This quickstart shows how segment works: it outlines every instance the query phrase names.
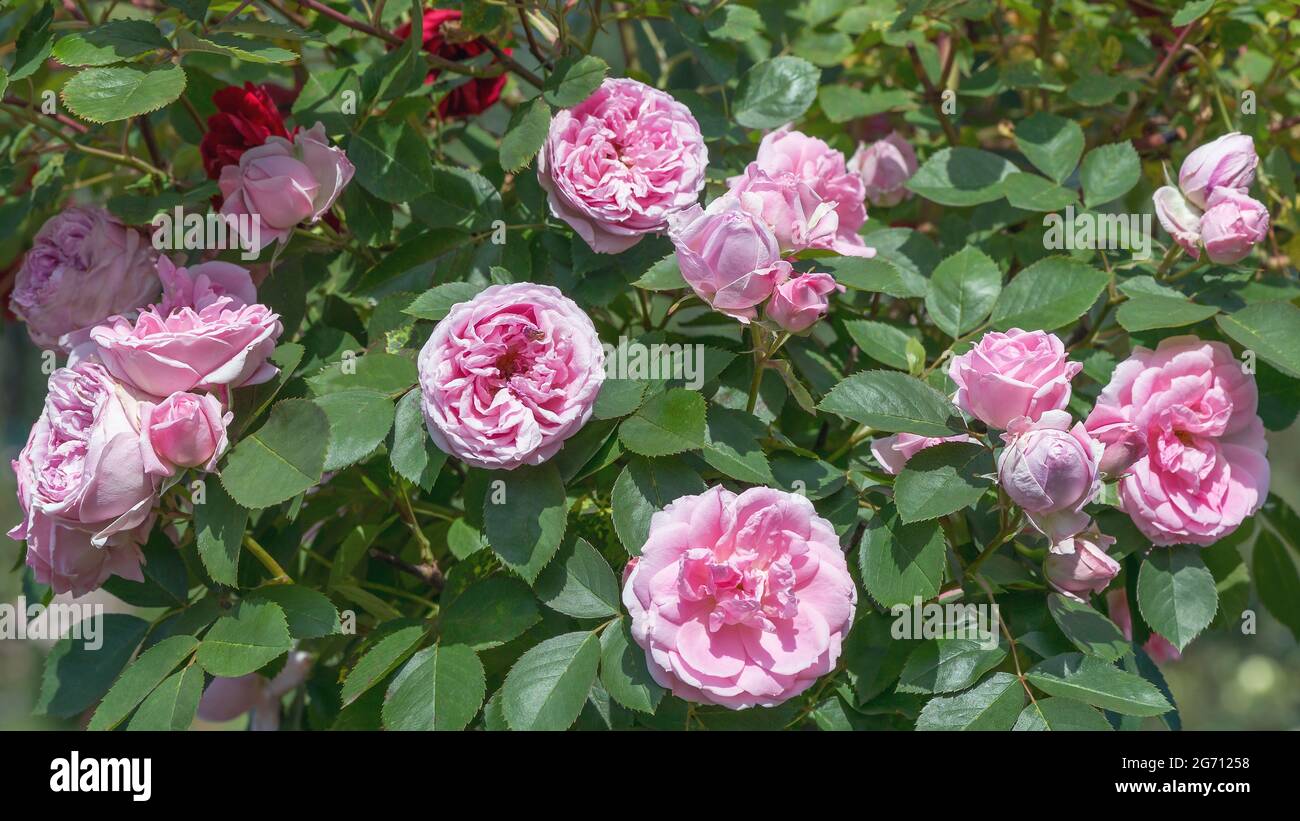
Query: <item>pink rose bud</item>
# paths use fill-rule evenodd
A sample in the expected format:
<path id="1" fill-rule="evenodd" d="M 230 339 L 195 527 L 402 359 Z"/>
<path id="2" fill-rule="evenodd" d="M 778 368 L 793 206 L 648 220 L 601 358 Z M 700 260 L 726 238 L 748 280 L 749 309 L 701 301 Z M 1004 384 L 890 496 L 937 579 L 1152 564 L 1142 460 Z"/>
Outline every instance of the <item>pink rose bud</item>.
<path id="1" fill-rule="evenodd" d="M 970 351 L 953 359 L 948 373 L 958 387 L 953 401 L 967 413 L 981 420 L 991 428 L 1006 430 L 1013 419 L 1023 416 L 1036 421 L 1044 412 L 1065 408 L 1071 396 L 1070 380 L 1082 369 L 1082 364 L 1068 360 L 1063 342 L 1055 335 L 1039 330 L 1026 332 L 1016 327 L 1004 332 L 987 332 Z"/>
<path id="2" fill-rule="evenodd" d="M 1245 193 L 1253 181 L 1258 160 L 1252 137 L 1236 132 L 1232 132 L 1198 148 L 1189 154 L 1182 164 L 1179 175 L 1179 186 L 1190 201 L 1201 209 L 1210 207 L 1208 201 L 1215 189 L 1226 188 Z"/>
<path id="3" fill-rule="evenodd" d="M 898 132 L 891 132 L 888 136 L 871 144 L 860 143 L 848 166 L 850 170 L 860 175 L 865 187 L 866 198 L 874 205 L 885 207 L 894 207 L 912 194 L 904 185 L 918 169 L 918 163 L 913 148 Z"/>
<path id="4" fill-rule="evenodd" d="M 1135 463 L 1147 454 L 1147 443 L 1145 437 L 1134 426 L 1125 430 L 1116 432 L 1106 444 L 1098 468 L 1104 477 L 1114 479 L 1123 476 Z"/>
<path id="5" fill-rule="evenodd" d="M 106 211 L 93 207 L 70 207 L 47 221 L 37 233 L 15 277 L 9 308 L 26 323 L 33 342 L 41 348 L 68 351 L 72 344 L 59 341 L 63 336 L 86 329 L 113 315 L 128 312 L 153 302 L 160 289 L 153 267 L 155 252 L 144 235 L 123 225 Z"/>
<path id="6" fill-rule="evenodd" d="M 1209 197 L 1207 209 L 1201 219 L 1201 234 L 1209 260 L 1219 264 L 1233 264 L 1245 258 L 1254 246 L 1266 237 L 1269 224 L 1269 213 L 1263 204 L 1241 192 L 1219 187 Z"/>
<path id="7" fill-rule="evenodd" d="M 233 419 L 233 413 L 223 412 L 220 401 L 213 395 L 177 392 L 158 405 L 142 405 L 142 425 L 146 427 L 144 433 L 155 455 L 161 459 L 161 472 L 169 476 L 174 472 L 170 466 L 184 468 L 201 467 L 206 471 L 211 471 L 228 446 L 227 427 Z"/>
<path id="8" fill-rule="evenodd" d="M 1013 421 L 1007 433 L 1002 437 L 1006 444 L 998 459 L 999 483 L 1011 499 L 1025 511 L 1031 523 L 1054 543 L 1077 533 L 1087 526 L 1089 518 L 1082 510 L 1101 490 L 1098 463 L 1104 447 L 1089 435 L 1080 422 L 1070 426 L 1070 416 L 1066 411 L 1052 410 L 1044 413 L 1036 423 L 1024 417 Z"/>
<path id="9" fill-rule="evenodd" d="M 775 235 L 781 248 L 794 252 L 810 248 L 834 250 L 839 221 L 833 203 L 823 201 L 808 185 L 787 172 L 775 179 L 758 168 L 756 163 L 751 163 L 745 174 L 732 180 L 731 191 L 739 200 L 743 208 L 763 220 Z"/>
<path id="10" fill-rule="evenodd" d="M 228 165 L 222 169 L 218 184 L 224 199 L 220 213 L 237 216 L 247 214 L 259 220 L 261 248 L 276 240 L 286 242 L 294 227 L 304 221 L 314 222 L 327 212 L 353 176 L 354 168 L 344 152 L 330 144 L 322 124 L 318 123 L 312 129 L 298 131 L 292 141 L 272 135 L 261 145 L 244 152 L 237 165 Z"/>
<path id="11" fill-rule="evenodd" d="M 806 330 L 827 314 L 829 308 L 828 296 L 837 290 L 843 292 L 844 286 L 837 284 L 829 273 L 808 273 L 786 280 L 777 286 L 766 308 L 766 316 L 786 331 L 797 334 Z"/>
<path id="12" fill-rule="evenodd" d="M 249 270 L 233 263 L 218 261 L 210 261 L 187 267 L 177 267 L 168 257 L 161 256 L 157 263 L 158 274 L 163 284 L 163 297 L 159 304 L 159 311 L 164 315 L 180 308 L 189 308 L 199 311 L 223 297 L 228 297 L 227 308 L 238 308 L 257 302 L 256 288 Z"/>
<path id="13" fill-rule="evenodd" d="M 1089 594 L 1101 593 L 1120 572 L 1122 566 L 1107 554 L 1107 549 L 1117 541 L 1112 537 L 1099 533 L 1095 527 L 1060 541 L 1051 546 L 1044 564 L 1044 573 L 1050 585 L 1064 595 L 1083 602 Z"/>
<path id="14" fill-rule="evenodd" d="M 964 434 L 947 437 L 925 437 L 909 433 L 900 433 L 875 439 L 871 443 L 872 453 L 885 471 L 892 475 L 898 474 L 909 460 L 921 450 L 946 442 L 978 442 L 973 438 Z"/>
<path id="15" fill-rule="evenodd" d="M 569 224 L 596 253 L 620 253 L 637 243 L 644 234 L 665 231 L 672 216 L 696 203 L 704 184 L 709 157 L 698 124 L 688 108 L 666 93 L 632 79 L 608 78 L 584 101 L 555 115 L 537 162 L 538 182 L 547 193 L 551 214 Z"/>
<path id="16" fill-rule="evenodd" d="M 1164 228 L 1185 251 L 1195 259 L 1199 258 L 1201 234 L 1201 212 L 1184 197 L 1180 190 L 1172 186 L 1163 186 L 1156 191 L 1153 198 L 1157 218 Z"/>
<path id="17" fill-rule="evenodd" d="M 778 240 L 763 220 L 742 207 L 737 197 L 728 193 L 711 203 L 706 210 L 695 205 L 675 217 L 669 229 L 682 275 L 698 296 L 715 309 L 746 324 L 756 316 L 755 308 L 772 294 L 774 287 L 791 274 L 790 264 L 781 259 Z"/>

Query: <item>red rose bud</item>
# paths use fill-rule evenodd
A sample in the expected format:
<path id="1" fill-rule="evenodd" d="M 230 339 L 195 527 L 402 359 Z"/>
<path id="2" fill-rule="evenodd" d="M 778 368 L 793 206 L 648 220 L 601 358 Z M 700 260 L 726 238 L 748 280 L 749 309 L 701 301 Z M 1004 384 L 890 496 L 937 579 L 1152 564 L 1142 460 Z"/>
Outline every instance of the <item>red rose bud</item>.
<path id="1" fill-rule="evenodd" d="M 448 9 L 426 9 L 423 16 L 422 49 L 426 52 L 451 61 L 469 60 L 490 50 L 484 38 L 461 39 L 459 29 L 460 11 Z M 443 119 L 463 118 L 476 115 L 487 109 L 498 100 L 506 82 L 506 76 L 502 74 L 494 77 L 472 78 L 449 91 L 438 104 L 438 116 Z M 404 40 L 410 36 L 412 25 L 408 22 L 398 27 L 392 34 Z M 425 83 L 433 83 L 441 72 L 432 69 L 426 77 Z M 503 52 L 509 54 L 510 48 L 501 48 Z"/>
<path id="2" fill-rule="evenodd" d="M 218 180 L 222 168 L 237 164 L 245 151 L 261 145 L 271 136 L 290 138 L 269 87 L 245 83 L 243 87 L 230 86 L 213 93 L 212 100 L 219 111 L 207 118 L 208 129 L 201 142 L 200 147 L 204 168 L 209 178 Z"/>

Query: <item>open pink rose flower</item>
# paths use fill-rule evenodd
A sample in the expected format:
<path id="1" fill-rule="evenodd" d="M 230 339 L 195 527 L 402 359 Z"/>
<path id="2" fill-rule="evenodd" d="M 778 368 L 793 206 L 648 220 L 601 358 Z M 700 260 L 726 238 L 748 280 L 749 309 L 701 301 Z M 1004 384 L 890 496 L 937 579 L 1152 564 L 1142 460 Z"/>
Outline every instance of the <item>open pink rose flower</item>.
<path id="1" fill-rule="evenodd" d="M 1090 518 L 1082 509 L 1096 498 L 1101 489 L 1099 462 L 1105 447 L 1090 436 L 1082 423 L 1071 424 L 1070 414 L 1062 410 L 1045 411 L 1035 423 L 1025 416 L 1012 421 L 1002 438 L 1007 444 L 998 456 L 998 481 L 1010 499 L 1024 510 L 1029 521 L 1054 544 L 1080 532 L 1089 524 Z"/>
<path id="2" fill-rule="evenodd" d="M 588 420 L 604 379 L 604 352 L 591 319 L 572 301 L 552 286 L 517 283 L 491 286 L 467 302 L 458 303 L 438 325 L 420 353 L 418 361 L 423 410 L 430 435 L 439 448 L 473 466 L 488 469 L 511 469 L 523 464 L 538 465 L 551 458 Z"/>
<path id="3" fill-rule="evenodd" d="M 833 528 L 804 496 L 757 486 L 737 495 L 718 485 L 700 495 L 681 497 L 652 516 L 648 540 L 625 582 L 622 599 L 631 616 L 632 637 L 646 653 L 649 671 L 656 681 L 682 699 L 736 709 L 777 705 L 801 693 L 834 668 L 854 615 L 857 594 Z"/>
<path id="4" fill-rule="evenodd" d="M 1005 332 L 987 332 L 969 352 L 953 358 L 948 374 L 957 386 L 954 402 L 965 412 L 979 419 L 991 428 L 1006 430 L 1013 419 L 1023 416 L 1035 421 L 1046 411 L 1065 408 L 1071 396 L 1070 382 L 1082 368 L 1082 364 L 1070 361 L 1061 338 L 1041 330 L 1029 331 L 1013 328 Z"/>
<path id="5" fill-rule="evenodd" d="M 946 437 L 926 437 L 908 433 L 898 433 L 890 436 L 876 438 L 872 442 L 870 448 L 873 455 L 885 471 L 892 475 L 898 474 L 912 457 L 922 450 L 947 442 L 978 442 L 973 437 L 963 434 Z"/>
<path id="6" fill-rule="evenodd" d="M 737 197 L 742 207 L 764 221 L 772 231 L 784 251 L 792 253 L 811 248 L 835 251 L 838 241 L 838 220 L 835 203 L 822 200 L 808 184 L 789 173 L 773 178 L 759 168 L 757 163 L 751 163 L 744 174 L 732 179 L 730 192 Z"/>
<path id="7" fill-rule="evenodd" d="M 1146 441 L 1147 453 L 1133 464 L 1118 485 L 1121 507 L 1155 545 L 1192 544 L 1207 546 L 1235 530 L 1245 519 L 1259 510 L 1268 495 L 1270 475 L 1264 427 L 1257 413 L 1258 395 L 1254 377 L 1242 372 L 1242 364 L 1225 343 L 1188 336 L 1165 338 L 1154 351 L 1139 346 L 1116 369 L 1085 423 L 1090 433 L 1105 444 L 1138 433 Z"/>
<path id="8" fill-rule="evenodd" d="M 538 160 L 538 182 L 547 193 L 551 212 L 571 226 L 595 252 L 615 254 L 632 247 L 645 234 L 665 231 L 670 217 L 697 202 L 705 181 L 708 154 L 697 122 L 687 107 L 666 93 L 629 78 L 609 78 L 581 104 L 555 114 Z"/>
<path id="9" fill-rule="evenodd" d="M 168 257 L 162 256 L 157 260 L 157 272 L 163 284 L 163 296 L 158 307 L 160 313 L 167 314 L 181 308 L 201 309 L 215 302 L 222 297 L 229 297 L 230 307 L 240 307 L 257 302 L 257 292 L 249 269 L 229 262 L 214 260 L 187 267 L 177 267 Z"/>

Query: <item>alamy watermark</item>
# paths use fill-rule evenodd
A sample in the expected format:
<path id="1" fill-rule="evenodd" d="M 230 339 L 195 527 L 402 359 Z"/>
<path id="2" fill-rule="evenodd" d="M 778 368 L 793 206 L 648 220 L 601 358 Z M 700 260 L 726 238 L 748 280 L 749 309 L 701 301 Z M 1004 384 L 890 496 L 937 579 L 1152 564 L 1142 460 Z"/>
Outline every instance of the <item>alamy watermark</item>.
<path id="1" fill-rule="evenodd" d="M 0 603 L 0 639 L 58 640 L 65 637 L 83 641 L 85 650 L 94 651 L 103 647 L 103 604 L 53 603 L 47 606 L 39 603 L 27 605 L 25 596 L 19 596 L 16 603 Z"/>
<path id="2" fill-rule="evenodd" d="M 1152 256 L 1152 214 L 1120 214 L 1087 212 L 1076 215 L 1073 206 L 1067 206 L 1063 215 L 1057 213 L 1047 214 L 1042 223 L 1046 230 L 1043 237 L 1044 248 L 1048 250 L 1132 250 L 1134 260 L 1149 260 Z"/>
<path id="3" fill-rule="evenodd" d="M 610 379 L 643 380 L 682 380 L 687 389 L 698 390 L 703 386 L 705 346 L 700 344 L 662 343 L 644 343 L 631 341 L 626 337 L 620 337 L 617 344 L 603 343 L 606 377 Z"/>
<path id="4" fill-rule="evenodd" d="M 176 206 L 172 213 L 164 212 L 157 214 L 151 222 L 154 229 L 151 239 L 154 249 L 161 251 L 186 250 L 218 250 L 239 249 L 241 259 L 246 261 L 256 259 L 262 249 L 260 216 L 255 214 L 185 213 L 181 206 Z"/>
<path id="5" fill-rule="evenodd" d="M 889 613 L 895 618 L 891 626 L 891 636 L 897 640 L 956 639 L 974 640 L 982 649 L 991 650 L 998 646 L 1000 625 L 999 605 L 995 604 L 965 604 L 954 602 L 943 604 L 935 602 L 923 603 L 921 597 L 915 596 L 911 605 L 903 604 L 894 605 Z"/>

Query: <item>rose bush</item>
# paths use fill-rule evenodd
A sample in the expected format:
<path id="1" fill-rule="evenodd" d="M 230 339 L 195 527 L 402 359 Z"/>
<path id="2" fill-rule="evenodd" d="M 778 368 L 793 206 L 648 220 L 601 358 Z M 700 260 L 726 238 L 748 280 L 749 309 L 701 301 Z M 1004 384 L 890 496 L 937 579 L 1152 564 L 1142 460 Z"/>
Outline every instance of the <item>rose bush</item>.
<path id="1" fill-rule="evenodd" d="M 1294 169 L 1300 128 L 1286 45 L 1300 26 L 1279 4 L 1162 4 L 644 3 L 19 3 L 5 10 L 14 48 L 0 49 L 0 292 L 13 314 L 14 369 L 46 383 L 15 424 L 13 530 L 26 594 L 112 594 L 136 610 L 103 664 L 70 638 L 49 658 L 39 702 L 50 715 L 99 729 L 178 729 L 197 719 L 269 729 L 1071 729 L 1179 722 L 1177 699 L 1159 669 L 1191 661 L 1206 630 L 1246 643 L 1236 621 L 1248 603 L 1300 634 L 1297 515 L 1278 493 L 1300 401 L 1300 226 Z M 917 604 L 998 609 L 1001 629 L 987 636 L 899 637 Z"/>

